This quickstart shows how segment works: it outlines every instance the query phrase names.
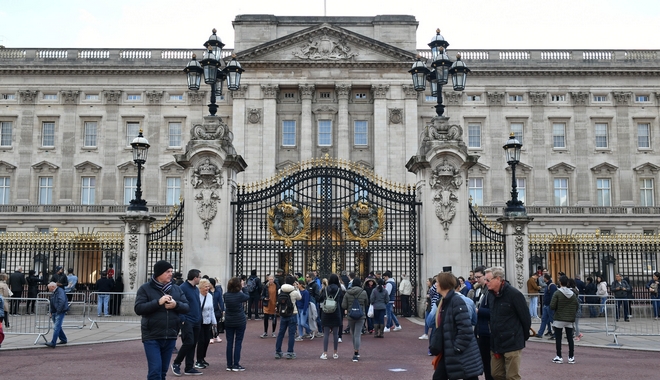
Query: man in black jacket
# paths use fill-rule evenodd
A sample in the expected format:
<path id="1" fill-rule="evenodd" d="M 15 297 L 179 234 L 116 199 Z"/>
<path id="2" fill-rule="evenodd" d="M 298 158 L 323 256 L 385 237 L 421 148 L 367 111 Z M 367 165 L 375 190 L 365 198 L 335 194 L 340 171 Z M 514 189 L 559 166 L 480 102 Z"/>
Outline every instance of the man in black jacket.
<path id="1" fill-rule="evenodd" d="M 520 364 L 522 352 L 530 333 L 531 319 L 525 297 L 519 290 L 508 284 L 505 280 L 505 270 L 501 267 L 494 267 L 486 270 L 485 275 L 487 286 L 489 290 L 488 297 L 490 308 L 491 348 L 491 373 L 495 379 L 520 379 Z"/>
<path id="2" fill-rule="evenodd" d="M 142 285 L 137 292 L 134 309 L 137 315 L 142 315 L 141 330 L 142 340 L 148 363 L 148 378 L 165 378 L 170 364 L 173 349 L 174 349 L 180 326 L 179 314 L 186 314 L 189 310 L 189 304 L 184 294 L 178 286 L 174 286 L 171 280 L 173 272 L 171 264 L 165 261 L 159 261 L 154 266 L 153 276 L 150 281 Z"/>
<path id="3" fill-rule="evenodd" d="M 488 299 L 488 290 L 485 276 L 486 266 L 479 266 L 474 269 L 474 276 L 477 282 L 475 286 L 474 296 L 473 300 L 476 306 L 477 320 L 477 325 L 475 331 L 483 365 L 485 378 L 487 380 L 494 380 L 491 374 L 490 355 L 490 341 L 491 335 L 489 323 L 490 319 L 490 311 Z"/>
<path id="4" fill-rule="evenodd" d="M 10 309 L 10 314 L 19 315 L 19 304 L 23 295 L 23 290 L 26 283 L 26 279 L 23 273 L 23 268 L 20 266 L 16 268 L 15 272 L 10 275 L 10 288 L 13 295 L 11 300 Z"/>

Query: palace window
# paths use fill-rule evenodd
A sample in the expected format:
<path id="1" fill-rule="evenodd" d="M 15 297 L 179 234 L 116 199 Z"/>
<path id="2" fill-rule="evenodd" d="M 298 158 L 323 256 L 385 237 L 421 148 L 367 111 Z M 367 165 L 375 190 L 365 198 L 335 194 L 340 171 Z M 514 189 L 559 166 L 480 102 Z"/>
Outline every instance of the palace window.
<path id="1" fill-rule="evenodd" d="M 367 98 L 367 94 L 365 93 L 355 93 L 355 99 L 360 100 L 368 99 Z"/>
<path id="2" fill-rule="evenodd" d="M 295 93 L 291 92 L 285 92 L 284 94 L 284 98 L 287 99 L 294 99 L 295 97 Z"/>
<path id="3" fill-rule="evenodd" d="M 518 199 L 525 204 L 526 200 L 526 179 L 524 178 L 516 178 L 518 195 Z"/>
<path id="4" fill-rule="evenodd" d="M 182 147 L 182 128 L 180 122 L 169 122 L 169 147 Z"/>
<path id="5" fill-rule="evenodd" d="M 366 120 L 356 120 L 354 123 L 354 145 L 364 146 L 368 145 L 368 128 Z"/>
<path id="6" fill-rule="evenodd" d="M 129 205 L 131 200 L 134 199 L 135 192 L 137 187 L 137 177 L 124 177 L 124 203 L 125 205 Z"/>
<path id="7" fill-rule="evenodd" d="M 477 206 L 483 206 L 483 178 L 469 178 L 468 183 L 469 195 L 472 199 L 473 204 Z"/>
<path id="8" fill-rule="evenodd" d="M 566 148 L 565 127 L 567 126 L 563 123 L 553 123 L 553 148 L 557 148 L 561 149 Z"/>
<path id="9" fill-rule="evenodd" d="M 3 100 L 15 100 L 15 94 L 2 93 L 4 94 L 0 94 L 0 99 Z"/>
<path id="10" fill-rule="evenodd" d="M 138 136 L 140 128 L 140 123 L 138 122 L 127 122 L 126 127 L 127 146 L 130 146 L 131 142 Z"/>
<path id="11" fill-rule="evenodd" d="M 84 124 L 84 147 L 97 147 L 97 121 L 85 121 Z"/>
<path id="12" fill-rule="evenodd" d="M 42 122 L 42 147 L 54 147 L 55 137 L 55 122 Z"/>
<path id="13" fill-rule="evenodd" d="M 332 146 L 332 120 L 319 120 L 318 125 L 318 146 Z"/>
<path id="14" fill-rule="evenodd" d="M 647 95 L 636 95 L 635 100 L 637 102 L 648 102 L 650 101 L 650 97 Z"/>
<path id="15" fill-rule="evenodd" d="M 5 205 L 9 204 L 10 200 L 10 177 L 0 177 L 0 204 Z"/>
<path id="16" fill-rule="evenodd" d="M 594 95 L 593 97 L 593 101 L 596 102 L 607 102 L 608 100 L 608 99 L 607 95 Z"/>
<path id="17" fill-rule="evenodd" d="M 81 177 L 81 205 L 91 205 L 95 204 L 95 177 Z"/>
<path id="18" fill-rule="evenodd" d="M 99 95 L 97 94 L 85 94 L 85 100 L 99 100 Z"/>
<path id="19" fill-rule="evenodd" d="M 610 179 L 601 179 L 603 178 L 595 180 L 597 181 L 596 187 L 597 193 L 597 202 L 598 206 L 606 206 L 608 207 L 612 205 L 611 196 L 611 183 Z"/>
<path id="20" fill-rule="evenodd" d="M 57 100 L 58 98 L 57 94 L 43 94 L 43 99 L 46 100 Z"/>
<path id="21" fill-rule="evenodd" d="M 140 101 L 141 99 L 141 94 L 128 94 L 127 96 L 127 100 L 130 101 Z"/>
<path id="22" fill-rule="evenodd" d="M 12 122 L 10 121 L 4 121 L 0 122 L 0 146 L 5 147 L 10 147 L 12 144 Z"/>
<path id="23" fill-rule="evenodd" d="M 479 95 L 467 95 L 467 101 L 470 102 L 477 102 L 481 101 L 481 96 Z"/>
<path id="24" fill-rule="evenodd" d="M 523 123 L 511 123 L 510 125 L 510 129 L 514 134 L 516 139 L 522 144 L 524 144 L 523 139 Z"/>
<path id="25" fill-rule="evenodd" d="M 566 100 L 566 96 L 564 95 L 551 95 L 551 102 L 565 102 Z"/>
<path id="26" fill-rule="evenodd" d="M 468 148 L 481 148 L 481 123 L 468 123 Z"/>
<path id="27" fill-rule="evenodd" d="M 170 94 L 170 101 L 183 101 L 183 94 Z"/>
<path id="28" fill-rule="evenodd" d="M 650 124 L 648 123 L 639 123 L 637 124 L 638 134 L 638 148 L 643 149 L 647 148 L 646 149 L 650 148 Z"/>
<path id="29" fill-rule="evenodd" d="M 509 95 L 509 102 L 523 102 L 524 98 L 523 99 L 523 95 Z"/>
<path id="30" fill-rule="evenodd" d="M 329 92 L 320 92 L 320 95 L 319 95 L 321 99 L 330 99 L 331 97 L 331 93 Z"/>
<path id="31" fill-rule="evenodd" d="M 167 180 L 166 205 L 175 205 L 179 204 L 179 200 L 181 193 L 180 191 L 181 187 L 181 179 L 177 177 L 168 177 Z"/>
<path id="32" fill-rule="evenodd" d="M 53 182 L 53 177 L 39 177 L 39 194 L 38 205 L 48 205 L 52 204 Z"/>
<path id="33" fill-rule="evenodd" d="M 596 148 L 608 148 L 608 124 L 604 123 L 595 123 L 595 140 Z"/>
<path id="34" fill-rule="evenodd" d="M 282 146 L 296 146 L 296 120 L 283 120 L 282 125 Z"/>
<path id="35" fill-rule="evenodd" d="M 640 206 L 650 207 L 654 206 L 654 180 L 651 178 L 645 178 L 640 180 Z"/>
<path id="36" fill-rule="evenodd" d="M 554 202 L 555 206 L 569 206 L 568 189 L 568 178 L 554 178 Z"/>

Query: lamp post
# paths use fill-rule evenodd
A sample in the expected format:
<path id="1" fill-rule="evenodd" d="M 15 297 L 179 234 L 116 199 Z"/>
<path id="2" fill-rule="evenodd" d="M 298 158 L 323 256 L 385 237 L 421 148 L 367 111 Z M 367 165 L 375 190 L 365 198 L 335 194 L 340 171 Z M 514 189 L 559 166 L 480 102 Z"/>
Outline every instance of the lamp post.
<path id="1" fill-rule="evenodd" d="M 146 200 L 142 199 L 141 182 L 141 171 L 142 165 L 146 163 L 148 150 L 150 146 L 147 140 L 143 135 L 143 132 L 140 128 L 139 134 L 131 143 L 133 155 L 133 159 L 136 164 L 138 169 L 135 195 L 135 199 L 131 200 L 129 205 L 127 211 L 148 211 Z"/>
<path id="2" fill-rule="evenodd" d="M 203 56 L 201 61 L 198 62 L 194 53 L 192 59 L 183 70 L 187 75 L 188 89 L 195 91 L 199 90 L 202 77 L 205 83 L 211 86 L 211 102 L 208 106 L 210 115 L 215 116 L 218 108 L 216 101 L 216 96 L 222 96 L 223 81 L 227 80 L 227 88 L 231 91 L 237 90 L 240 86 L 241 75 L 244 70 L 236 59 L 236 55 L 232 54 L 232 59 L 226 65 L 222 57 L 222 49 L 225 45 L 216 34 L 216 29 L 212 29 L 212 34 L 204 45 L 207 49 Z"/>
<path id="3" fill-rule="evenodd" d="M 526 214 L 526 210 L 522 202 L 518 198 L 517 184 L 515 172 L 516 165 L 520 162 L 520 157 L 522 144 L 515 138 L 515 134 L 512 132 L 507 143 L 502 147 L 504 148 L 507 162 L 511 167 L 512 171 L 512 181 L 511 200 L 507 201 L 505 210 L 505 214 L 511 215 L 512 214 Z"/>
<path id="4" fill-rule="evenodd" d="M 453 63 L 445 52 L 449 44 L 440 33 L 440 29 L 436 29 L 436 35 L 428 45 L 432 51 L 432 61 L 429 69 L 419 55 L 412 67 L 408 72 L 412 75 L 414 89 L 419 92 L 425 91 L 427 81 L 431 83 L 431 94 L 437 98 L 436 112 L 437 116 L 443 116 L 445 107 L 442 96 L 442 86 L 447 84 L 449 76 L 451 75 L 454 91 L 463 91 L 465 88 L 467 77 L 470 70 L 461 59 L 460 54 L 457 55 L 457 60 Z"/>

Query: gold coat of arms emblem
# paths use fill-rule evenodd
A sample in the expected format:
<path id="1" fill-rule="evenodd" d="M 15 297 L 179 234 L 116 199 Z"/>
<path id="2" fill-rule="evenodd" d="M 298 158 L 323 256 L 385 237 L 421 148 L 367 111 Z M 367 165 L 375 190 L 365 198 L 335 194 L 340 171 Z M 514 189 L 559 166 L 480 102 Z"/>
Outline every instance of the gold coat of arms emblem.
<path id="1" fill-rule="evenodd" d="M 369 241 L 377 240 L 381 239 L 385 221 L 385 212 L 383 208 L 379 208 L 369 202 L 366 198 L 362 197 L 356 202 L 345 209 L 342 214 L 342 219 L 344 230 L 349 240 L 355 240 L 359 241 L 362 248 L 368 247 Z"/>
<path id="2" fill-rule="evenodd" d="M 271 239 L 278 241 L 284 241 L 285 247 L 291 247 L 293 242 L 297 240 L 303 240 L 308 239 L 310 227 L 311 212 L 308 207 L 304 207 L 290 198 L 285 198 L 284 200 L 268 210 L 267 214 L 268 222 L 268 226 L 271 233 Z"/>

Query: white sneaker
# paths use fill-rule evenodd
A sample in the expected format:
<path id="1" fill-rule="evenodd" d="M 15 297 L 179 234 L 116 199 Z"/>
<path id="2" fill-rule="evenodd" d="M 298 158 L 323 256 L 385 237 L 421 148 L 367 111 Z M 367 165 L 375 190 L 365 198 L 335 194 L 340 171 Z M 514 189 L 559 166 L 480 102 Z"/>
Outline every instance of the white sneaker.
<path id="1" fill-rule="evenodd" d="M 394 329 L 394 331 L 398 331 L 402 330 L 402 328 L 399 324 L 399 326 L 396 326 Z"/>
<path id="2" fill-rule="evenodd" d="M 277 334 L 273 332 L 272 335 L 273 338 L 276 338 L 277 336 Z"/>
<path id="3" fill-rule="evenodd" d="M 562 364 L 563 362 L 563 358 L 562 358 L 558 356 L 556 356 L 552 361 L 553 363 Z"/>
<path id="4" fill-rule="evenodd" d="M 325 360 L 327 360 L 327 355 L 326 353 L 322 353 L 322 356 L 321 354 L 320 359 Z"/>
<path id="5" fill-rule="evenodd" d="M 427 334 L 423 334 L 423 335 L 418 338 L 418 339 L 422 340 L 426 340 L 430 338 L 428 336 Z"/>
<path id="6" fill-rule="evenodd" d="M 386 328 L 382 331 L 386 332 L 390 332 L 391 330 L 388 328 Z"/>
<path id="7" fill-rule="evenodd" d="M 333 354 L 333 359 L 338 359 L 339 357 L 340 356 L 336 353 Z"/>
<path id="8" fill-rule="evenodd" d="M 568 364 L 575 364 L 575 358 L 573 357 L 569 357 L 568 360 Z"/>
<path id="9" fill-rule="evenodd" d="M 342 343 L 342 338 L 338 338 L 338 343 Z"/>

